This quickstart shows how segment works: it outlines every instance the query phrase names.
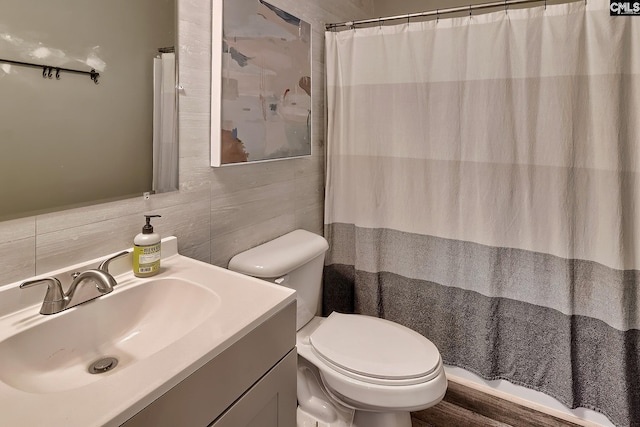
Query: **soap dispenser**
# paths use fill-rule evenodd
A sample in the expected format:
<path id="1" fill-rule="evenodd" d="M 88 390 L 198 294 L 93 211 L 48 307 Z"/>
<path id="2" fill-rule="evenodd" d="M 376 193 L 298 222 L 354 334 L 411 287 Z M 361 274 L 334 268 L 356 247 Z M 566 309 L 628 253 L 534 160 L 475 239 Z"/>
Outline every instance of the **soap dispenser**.
<path id="1" fill-rule="evenodd" d="M 151 218 L 162 217 L 159 215 L 145 215 L 146 219 L 146 223 L 143 227 L 141 233 L 135 236 L 134 240 L 133 263 L 133 272 L 136 277 L 149 277 L 157 274 L 160 270 L 161 248 L 161 239 L 159 234 L 154 232 L 153 226 L 151 224 Z"/>

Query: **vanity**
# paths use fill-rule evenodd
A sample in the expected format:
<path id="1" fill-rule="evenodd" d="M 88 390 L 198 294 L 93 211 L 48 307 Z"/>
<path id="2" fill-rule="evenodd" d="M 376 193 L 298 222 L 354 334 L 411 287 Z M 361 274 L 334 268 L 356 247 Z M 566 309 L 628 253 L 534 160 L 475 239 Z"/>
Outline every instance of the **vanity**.
<path id="1" fill-rule="evenodd" d="M 19 289 L 19 282 L 0 288 L 0 425 L 61 426 L 136 426 L 295 427 L 296 421 L 295 291 L 178 255 L 176 238 L 163 239 L 161 273 L 151 278 L 135 278 L 130 270 L 131 254 L 114 260 L 108 269 L 117 282 L 112 292 L 53 315 L 39 314 L 45 288 Z M 46 274 L 59 278 L 67 289 L 72 272 L 96 268 L 102 258 Z M 97 366 L 97 373 L 88 372 L 91 365 Z"/>

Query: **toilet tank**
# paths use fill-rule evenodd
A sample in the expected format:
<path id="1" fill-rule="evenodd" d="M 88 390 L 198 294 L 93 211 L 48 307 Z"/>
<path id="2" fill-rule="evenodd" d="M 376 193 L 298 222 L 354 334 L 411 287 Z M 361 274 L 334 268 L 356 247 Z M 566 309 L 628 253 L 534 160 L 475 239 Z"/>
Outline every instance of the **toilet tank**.
<path id="1" fill-rule="evenodd" d="M 321 308 L 322 284 L 322 274 L 325 254 L 328 248 L 328 243 L 322 236 L 303 230 L 296 230 L 275 239 L 236 255 L 229 261 L 228 269 L 297 290 L 297 331 L 315 316 L 320 314 Z"/>

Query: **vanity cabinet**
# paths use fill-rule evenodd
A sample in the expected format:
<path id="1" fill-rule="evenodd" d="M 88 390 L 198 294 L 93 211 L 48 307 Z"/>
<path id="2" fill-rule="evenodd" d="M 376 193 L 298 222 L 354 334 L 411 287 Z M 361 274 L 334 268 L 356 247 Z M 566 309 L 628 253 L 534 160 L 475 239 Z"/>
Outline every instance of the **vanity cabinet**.
<path id="1" fill-rule="evenodd" d="M 297 357 L 295 347 L 295 305 L 294 301 L 248 332 L 189 376 L 124 423 L 123 427 L 207 427 L 296 427 L 296 375 Z"/>

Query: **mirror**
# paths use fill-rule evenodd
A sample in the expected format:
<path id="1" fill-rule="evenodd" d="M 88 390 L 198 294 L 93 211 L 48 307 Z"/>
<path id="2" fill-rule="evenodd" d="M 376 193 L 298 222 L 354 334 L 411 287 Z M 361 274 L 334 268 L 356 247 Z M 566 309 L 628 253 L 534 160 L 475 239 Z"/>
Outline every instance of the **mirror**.
<path id="1" fill-rule="evenodd" d="M 0 150 L 0 220 L 9 219 L 142 195 L 146 192 L 177 190 L 177 110 L 175 54 L 159 51 L 172 50 L 176 43 L 176 0 L 114 0 L 102 2 L 79 0 L 1 0 L 0 24 Z M 99 73 L 97 84 L 90 74 L 92 69 Z"/>

